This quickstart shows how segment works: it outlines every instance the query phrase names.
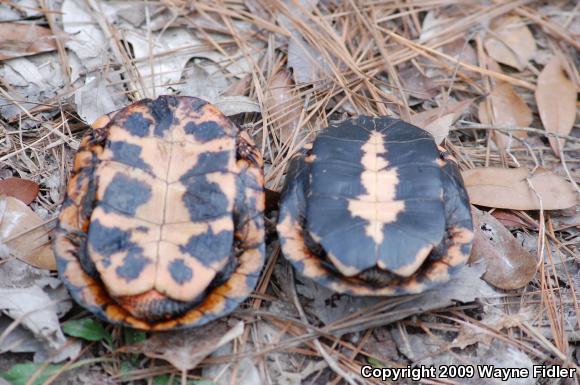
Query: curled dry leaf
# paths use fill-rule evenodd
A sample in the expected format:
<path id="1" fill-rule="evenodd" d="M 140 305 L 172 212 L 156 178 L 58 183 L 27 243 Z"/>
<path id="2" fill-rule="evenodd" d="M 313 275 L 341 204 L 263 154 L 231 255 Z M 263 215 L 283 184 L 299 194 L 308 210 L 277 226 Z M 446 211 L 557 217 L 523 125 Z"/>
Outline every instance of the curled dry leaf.
<path id="1" fill-rule="evenodd" d="M 0 198 L 0 244 L 5 246 L 9 254 L 35 267 L 45 269 L 55 270 L 56 266 L 55 259 L 50 246 L 49 236 L 50 228 L 40 217 L 25 204 L 16 198 L 10 197 Z"/>
<path id="2" fill-rule="evenodd" d="M 128 346 L 121 349 L 123 352 L 136 353 L 142 353 L 149 357 L 165 360 L 179 370 L 186 371 L 193 369 L 206 357 L 225 344 L 242 335 L 244 328 L 244 324 L 241 320 L 231 328 L 225 321 L 217 321 L 194 329 L 171 332 L 157 333 L 145 341 Z"/>
<path id="3" fill-rule="evenodd" d="M 484 280 L 494 286 L 503 289 L 517 289 L 523 287 L 530 282 L 536 272 L 536 259 L 523 248 L 510 231 L 489 213 L 473 208 L 475 235 L 470 262 L 482 260 L 486 261 L 486 272 L 483 276 Z"/>
<path id="4" fill-rule="evenodd" d="M 39 186 L 36 182 L 29 180 L 18 178 L 8 178 L 0 181 L 0 196 L 3 195 L 10 196 L 18 199 L 27 205 L 33 202 L 38 194 L 39 190 Z"/>
<path id="5" fill-rule="evenodd" d="M 53 300 L 40 286 L 34 286 L 19 288 L 8 288 L 0 287 L 0 311 L 15 320 L 20 320 L 20 325 L 31 331 L 42 346 L 42 350 L 37 351 L 40 355 L 44 355 L 47 360 L 53 362 L 61 361 L 71 357 L 77 356 L 81 348 L 81 343 L 75 343 L 71 344 L 65 337 L 60 327 L 57 312 L 58 307 L 57 304 L 58 300 Z"/>
<path id="6" fill-rule="evenodd" d="M 292 74 L 287 69 L 281 69 L 271 79 L 264 102 L 268 115 L 269 123 L 275 127 L 275 131 L 279 132 L 279 136 L 282 142 L 285 142 L 293 133 L 298 126 L 301 109 L 300 99 L 294 96 L 291 89 L 294 84 L 292 80 Z"/>
<path id="7" fill-rule="evenodd" d="M 536 49 L 535 39 L 523 20 L 517 16 L 506 16 L 492 23 L 490 30 L 484 41 L 484 45 L 488 53 L 492 58 L 501 63 L 512 67 L 522 71 L 533 56 Z"/>
<path id="8" fill-rule="evenodd" d="M 54 38 L 50 29 L 31 24 L 9 23 L 0 23 L 0 60 L 3 60 L 33 55 L 38 53 L 51 51 L 56 49 L 56 44 Z"/>
<path id="9" fill-rule="evenodd" d="M 571 80 L 567 77 L 563 66 L 559 58 L 554 56 L 541 72 L 538 78 L 538 82 L 535 95 L 541 120 L 546 130 L 550 132 L 565 135 L 569 135 L 575 122 L 576 114 L 576 96 L 577 92 Z M 560 156 L 560 149 L 557 141 L 560 141 L 563 148 L 565 141 L 562 139 L 550 137 L 549 140 L 552 148 L 558 157 Z"/>
<path id="10" fill-rule="evenodd" d="M 490 167 L 488 168 L 477 168 L 465 171 L 462 174 L 470 199 L 473 204 L 489 207 L 523 210 L 539 210 L 541 207 L 536 192 L 541 198 L 544 210 L 554 210 L 567 208 L 577 204 L 577 194 L 572 185 L 562 177 L 543 169 L 538 169 L 533 176 L 526 168 L 518 168 L 510 169 Z M 529 187 L 528 178 L 534 190 Z"/>

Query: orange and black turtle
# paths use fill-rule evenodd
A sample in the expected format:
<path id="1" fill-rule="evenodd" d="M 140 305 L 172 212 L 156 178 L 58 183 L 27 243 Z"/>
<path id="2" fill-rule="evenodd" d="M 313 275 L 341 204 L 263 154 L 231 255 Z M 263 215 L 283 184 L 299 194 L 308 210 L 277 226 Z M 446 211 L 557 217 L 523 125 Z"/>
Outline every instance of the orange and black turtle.
<path id="1" fill-rule="evenodd" d="M 53 245 L 60 275 L 75 301 L 105 320 L 144 330 L 164 330 L 201 325 L 230 312 L 246 298 L 255 287 L 264 261 L 263 180 L 261 155 L 247 134 L 242 132 L 215 107 L 197 98 L 162 96 L 154 100 L 146 99 L 98 119 L 84 136 L 74 160 L 74 166 L 60 214 Z"/>
<path id="2" fill-rule="evenodd" d="M 429 133 L 403 121 L 386 117 L 373 117 L 361 116 L 329 127 L 319 134 L 311 148 L 305 149 L 291 160 L 282 194 L 277 228 L 283 254 L 300 273 L 335 291 L 352 295 L 397 295 L 418 293 L 448 280 L 455 270 L 467 261 L 473 237 L 473 227 L 469 201 L 456 163 L 444 149 L 438 147 Z"/>

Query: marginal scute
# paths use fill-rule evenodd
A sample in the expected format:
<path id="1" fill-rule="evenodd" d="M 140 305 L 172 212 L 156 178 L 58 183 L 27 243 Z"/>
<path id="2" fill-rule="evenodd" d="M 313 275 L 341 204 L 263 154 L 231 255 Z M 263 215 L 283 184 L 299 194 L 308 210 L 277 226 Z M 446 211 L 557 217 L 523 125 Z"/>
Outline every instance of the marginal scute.
<path id="1" fill-rule="evenodd" d="M 60 276 L 76 301 L 105 320 L 145 330 L 166 330 L 201 325 L 230 312 L 250 294 L 256 284 L 265 257 L 263 212 L 264 208 L 262 161 L 261 155 L 247 134 L 242 132 L 215 107 L 197 98 L 163 96 L 155 100 L 143 100 L 97 120 L 81 141 L 54 237 L 54 249 Z"/>
<path id="2" fill-rule="evenodd" d="M 333 290 L 353 295 L 368 295 L 391 296 L 416 293 L 432 288 L 448 280 L 456 267 L 466 262 L 471 248 L 473 228 L 467 195 L 455 160 L 436 144 L 429 133 L 400 120 L 384 117 L 373 118 L 362 116 L 329 127 L 321 132 L 312 145 L 307 147 L 291 160 L 281 198 L 277 229 L 283 254 L 301 274 Z"/>

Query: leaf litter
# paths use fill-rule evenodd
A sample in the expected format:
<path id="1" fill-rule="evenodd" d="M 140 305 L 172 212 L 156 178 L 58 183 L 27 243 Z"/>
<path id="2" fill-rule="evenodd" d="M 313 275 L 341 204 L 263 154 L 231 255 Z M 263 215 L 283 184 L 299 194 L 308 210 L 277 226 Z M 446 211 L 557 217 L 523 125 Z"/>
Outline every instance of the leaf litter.
<path id="1" fill-rule="evenodd" d="M 66 360 L 66 365 L 90 367 L 83 378 L 103 383 L 319 384 L 371 383 L 360 377 L 360 367 L 368 363 L 404 366 L 421 362 L 529 367 L 530 363 L 578 367 L 580 324 L 578 317 L 578 193 L 580 140 L 578 136 L 577 6 L 571 0 L 543 5 L 536 2 L 410 2 L 262 1 L 173 3 L 132 2 L 15 0 L 0 3 L 0 18 L 8 32 L 0 65 L 0 187 L 12 184 L 11 176 L 37 183 L 39 190 L 17 187 L 18 205 L 2 197 L 5 218 L 23 217 L 20 230 L 6 218 L 0 224 L 13 229 L 2 237 L 0 269 L 3 311 L 17 318 L 0 317 L 0 351 L 7 359 L 26 351 L 30 367 L 13 366 L 25 384 L 44 362 Z M 482 261 L 463 268 L 450 283 L 418 296 L 385 299 L 340 297 L 297 277 L 297 296 L 307 316 L 305 324 L 288 293 L 288 278 L 278 270 L 282 259 L 272 232 L 268 248 L 271 259 L 255 295 L 227 319 L 227 328 L 214 327 L 222 334 L 242 320 L 241 331 L 219 349 L 212 345 L 212 328 L 196 342 L 192 338 L 131 334 L 152 345 L 128 342 L 128 334 L 113 326 L 82 328 L 89 315 L 74 307 L 55 277 L 49 239 L 71 169 L 71 161 L 83 133 L 96 117 L 144 97 L 154 97 L 163 93 L 197 96 L 217 104 L 254 138 L 264 153 L 266 183 L 272 198 L 280 191 L 289 158 L 328 124 L 356 114 L 400 116 L 431 132 L 459 163 L 477 211 L 476 243 L 473 255 Z M 39 379 L 59 383 L 67 369 L 52 365 Z M 59 326 L 77 324 L 73 337 L 64 337 Z M 27 310 L 21 299 L 30 299 L 31 316 L 18 316 Z M 474 377 L 461 383 L 482 384 L 490 381 Z M 276 202 L 271 204 L 270 221 L 275 219 Z M 517 384 L 544 383 L 527 378 Z M 44 326 L 34 314 L 46 314 Z M 43 37 L 33 40 L 27 30 Z"/>

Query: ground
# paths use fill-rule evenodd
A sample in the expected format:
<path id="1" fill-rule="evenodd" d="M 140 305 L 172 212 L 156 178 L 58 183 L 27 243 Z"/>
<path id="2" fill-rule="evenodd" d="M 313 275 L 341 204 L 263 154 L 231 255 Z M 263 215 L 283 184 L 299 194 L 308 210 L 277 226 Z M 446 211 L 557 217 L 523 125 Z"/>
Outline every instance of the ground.
<path id="1" fill-rule="evenodd" d="M 578 378 L 533 377 L 534 364 L 574 369 L 580 374 L 580 328 L 578 294 L 580 288 L 578 183 L 580 179 L 580 140 L 578 118 L 580 7 L 573 1 L 385 1 L 279 0 L 187 1 L 11 0 L 0 3 L 0 171 L 0 227 L 0 380 L 16 384 L 80 383 L 187 384 L 347 384 L 412 383 L 413 378 L 396 379 L 390 371 L 387 379 L 363 378 L 361 368 L 434 368 L 437 376 L 419 380 L 427 384 L 496 384 L 501 379 L 479 378 L 478 367 L 529 369 L 530 375 L 522 379 L 509 372 L 509 384 L 578 384 Z M 207 327 L 169 335 L 141 333 L 101 323 L 73 304 L 55 274 L 49 239 L 82 134 L 97 117 L 140 99 L 165 94 L 197 96 L 215 104 L 253 138 L 264 153 L 267 194 L 267 261 L 254 294 L 231 316 Z M 457 159 L 471 196 L 477 234 L 471 261 L 448 284 L 419 296 L 394 298 L 355 298 L 332 293 L 295 274 L 282 257 L 275 231 L 277 193 L 283 184 L 288 160 L 330 123 L 361 114 L 395 116 L 426 129 Z"/>

